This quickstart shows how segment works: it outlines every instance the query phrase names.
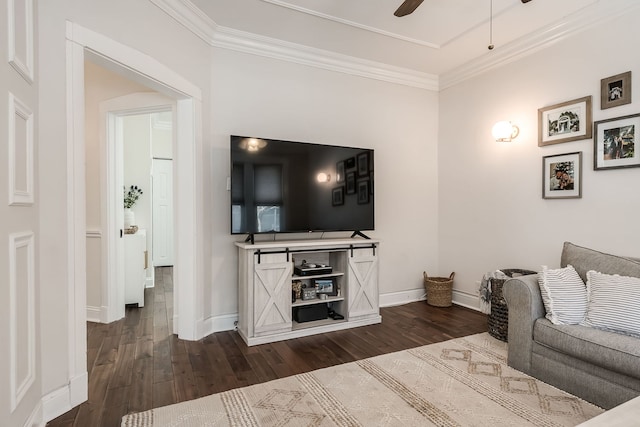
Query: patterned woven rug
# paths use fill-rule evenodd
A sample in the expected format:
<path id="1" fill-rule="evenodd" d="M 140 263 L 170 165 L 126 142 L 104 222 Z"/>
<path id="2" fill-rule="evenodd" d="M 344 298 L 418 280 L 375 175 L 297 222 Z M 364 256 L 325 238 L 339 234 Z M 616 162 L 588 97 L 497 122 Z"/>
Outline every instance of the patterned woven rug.
<path id="1" fill-rule="evenodd" d="M 597 407 L 506 366 L 507 345 L 484 333 L 345 364 L 221 393 L 190 401 L 125 416 L 122 422 L 122 427 L 171 426 L 384 426 L 574 426 L 603 412 Z"/>

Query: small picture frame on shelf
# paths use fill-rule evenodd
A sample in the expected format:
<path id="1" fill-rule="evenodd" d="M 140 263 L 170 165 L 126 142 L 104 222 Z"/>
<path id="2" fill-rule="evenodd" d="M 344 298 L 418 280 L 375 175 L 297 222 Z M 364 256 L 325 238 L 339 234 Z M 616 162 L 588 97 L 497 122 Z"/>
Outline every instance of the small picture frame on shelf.
<path id="1" fill-rule="evenodd" d="M 542 160 L 542 164 L 543 170 L 542 177 L 543 199 L 553 199 L 582 198 L 581 192 L 582 188 L 581 181 L 582 175 L 581 171 L 582 167 L 582 152 L 573 152 L 564 154 L 544 156 Z"/>
<path id="2" fill-rule="evenodd" d="M 335 277 L 331 277 L 329 278 L 319 278 L 313 279 L 313 283 L 317 294 L 320 295 L 324 294 L 328 296 L 337 296 L 337 283 Z"/>
<path id="3" fill-rule="evenodd" d="M 631 71 L 623 73 L 619 74 L 601 80 L 601 110 L 632 103 L 631 80 Z"/>

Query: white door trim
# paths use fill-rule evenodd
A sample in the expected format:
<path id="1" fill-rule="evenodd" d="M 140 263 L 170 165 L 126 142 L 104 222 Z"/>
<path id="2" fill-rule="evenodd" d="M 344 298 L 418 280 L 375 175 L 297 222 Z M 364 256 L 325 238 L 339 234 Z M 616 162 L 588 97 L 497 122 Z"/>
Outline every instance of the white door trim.
<path id="1" fill-rule="evenodd" d="M 101 261 L 103 267 L 101 293 L 103 309 L 102 318 L 108 323 L 124 317 L 124 271 L 122 239 L 119 234 L 123 224 L 123 203 L 121 191 L 122 164 L 118 166 L 118 162 L 122 163 L 122 140 L 121 135 L 118 131 L 117 121 L 124 116 L 146 114 L 163 111 L 171 111 L 175 114 L 175 101 L 157 93 L 134 93 L 100 102 L 100 124 L 101 166 L 106 173 L 101 175 L 101 181 L 100 185 L 103 196 L 101 200 L 104 204 L 100 210 L 107 215 L 102 215 L 102 227 L 103 232 Z"/>
<path id="2" fill-rule="evenodd" d="M 176 223 L 181 223 L 181 231 L 176 237 L 176 267 L 174 271 L 174 330 L 182 338 L 192 340 L 198 339 L 198 326 L 203 324 L 201 264 L 196 262 L 202 255 L 197 253 L 198 216 L 196 210 L 198 188 L 196 153 L 202 142 L 201 119 L 202 98 L 200 89 L 160 62 L 145 54 L 67 20 L 66 34 L 67 42 L 67 144 L 68 178 L 67 182 L 68 240 L 69 305 L 68 320 L 69 346 L 69 384 L 78 384 L 79 390 L 70 390 L 70 405 L 74 406 L 87 399 L 87 382 L 75 379 L 87 377 L 86 354 L 86 234 L 84 154 L 84 65 L 85 53 L 89 53 L 104 61 L 100 65 L 124 73 L 126 77 L 139 82 L 177 100 L 175 158 L 175 174 L 176 206 L 182 207 L 175 214 Z"/>

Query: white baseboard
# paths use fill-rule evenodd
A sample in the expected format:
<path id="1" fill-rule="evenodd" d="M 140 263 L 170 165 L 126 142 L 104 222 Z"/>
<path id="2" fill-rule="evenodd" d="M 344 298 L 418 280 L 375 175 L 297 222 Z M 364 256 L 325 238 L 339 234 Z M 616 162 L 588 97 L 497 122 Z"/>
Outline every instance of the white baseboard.
<path id="1" fill-rule="evenodd" d="M 146 277 L 145 284 L 145 288 L 154 288 L 155 284 L 154 283 L 154 277 Z"/>
<path id="2" fill-rule="evenodd" d="M 84 372 L 70 380 L 69 397 L 70 395 L 70 406 L 74 407 L 89 399 L 88 398 L 88 372 Z"/>
<path id="3" fill-rule="evenodd" d="M 104 322 L 103 321 L 103 311 L 101 307 L 87 306 L 86 309 L 86 314 L 87 318 L 86 320 L 90 322 L 101 323 L 106 323 Z"/>
<path id="4" fill-rule="evenodd" d="M 460 291 L 456 291 L 454 288 L 452 297 L 453 303 L 476 311 L 480 311 L 479 296 L 466 293 Z"/>
<path id="5" fill-rule="evenodd" d="M 86 372 L 71 379 L 68 384 L 53 391 L 43 397 L 41 401 L 42 409 L 42 413 L 41 417 L 45 423 L 65 413 L 88 399 L 88 375 Z"/>
<path id="6" fill-rule="evenodd" d="M 202 323 L 202 327 L 200 328 L 201 334 L 199 333 L 200 339 L 206 336 L 216 332 L 235 330 L 238 319 L 238 313 L 233 314 L 224 315 L 218 316 L 214 316 L 204 320 Z"/>
<path id="7" fill-rule="evenodd" d="M 417 289 L 413 290 L 381 294 L 379 299 L 379 303 L 380 307 L 388 307 L 406 304 L 411 302 L 422 301 L 426 299 L 425 290 L 423 289 Z"/>
<path id="8" fill-rule="evenodd" d="M 46 395 L 42 398 L 43 420 L 47 422 L 63 414 L 72 408 L 69 396 L 70 385 L 66 385 Z"/>
<path id="9" fill-rule="evenodd" d="M 45 427 L 47 422 L 43 419 L 42 404 L 41 400 L 36 406 L 29 417 L 26 421 L 23 426 L 26 427 L 31 427 L 35 426 L 40 427 Z"/>
<path id="10" fill-rule="evenodd" d="M 424 301 L 426 298 L 425 290 L 421 288 L 419 289 L 383 294 L 380 295 L 380 307 L 388 307 L 400 305 L 418 301 Z M 458 291 L 454 289 L 452 293 L 452 302 L 455 304 L 478 311 L 480 311 L 479 306 L 479 300 L 478 296 Z"/>

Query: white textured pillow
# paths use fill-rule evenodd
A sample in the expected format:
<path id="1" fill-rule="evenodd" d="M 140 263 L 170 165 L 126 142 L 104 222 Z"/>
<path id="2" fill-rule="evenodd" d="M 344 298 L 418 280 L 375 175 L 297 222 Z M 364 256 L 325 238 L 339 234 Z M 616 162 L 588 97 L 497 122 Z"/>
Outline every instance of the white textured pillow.
<path id="1" fill-rule="evenodd" d="M 585 284 L 571 265 L 567 265 L 567 267 L 558 269 L 548 269 L 547 266 L 542 266 L 542 270 L 538 276 L 538 280 L 541 293 L 546 312 L 546 318 L 555 324 L 578 324 L 584 320 L 587 306 L 587 294 Z"/>
<path id="2" fill-rule="evenodd" d="M 587 272 L 587 289 L 588 303 L 586 317 L 582 323 L 583 325 L 625 334 L 640 337 L 640 278 L 604 274 L 592 270 Z"/>

